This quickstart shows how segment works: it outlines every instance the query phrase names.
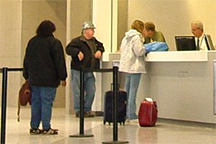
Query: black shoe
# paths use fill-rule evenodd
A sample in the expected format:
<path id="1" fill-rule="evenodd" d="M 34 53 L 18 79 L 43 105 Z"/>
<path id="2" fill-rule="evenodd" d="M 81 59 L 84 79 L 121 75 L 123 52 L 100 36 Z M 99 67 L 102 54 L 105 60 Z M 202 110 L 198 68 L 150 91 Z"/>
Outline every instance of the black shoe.
<path id="1" fill-rule="evenodd" d="M 85 112 L 84 115 L 85 118 L 90 118 L 94 117 L 93 113 L 92 115 L 91 112 Z M 76 114 L 76 118 L 79 118 L 80 117 L 80 113 L 78 111 Z"/>
<path id="2" fill-rule="evenodd" d="M 85 118 L 91 118 L 95 116 L 90 112 L 85 112 L 84 115 Z"/>
<path id="3" fill-rule="evenodd" d="M 80 117 L 80 113 L 78 112 L 76 112 L 75 117 L 78 118 Z"/>

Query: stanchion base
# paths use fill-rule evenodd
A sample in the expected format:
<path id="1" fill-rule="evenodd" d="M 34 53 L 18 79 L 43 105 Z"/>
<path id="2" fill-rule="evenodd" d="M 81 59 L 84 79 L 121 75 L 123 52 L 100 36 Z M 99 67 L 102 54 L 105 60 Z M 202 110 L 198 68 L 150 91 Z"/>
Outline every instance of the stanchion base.
<path id="1" fill-rule="evenodd" d="M 76 135 L 69 135 L 69 137 L 76 138 L 81 138 L 94 137 L 94 135 L 90 135 L 82 134 L 78 134 Z"/>
<path id="2" fill-rule="evenodd" d="M 129 141 L 112 141 L 108 142 L 102 142 L 102 144 L 120 144 L 129 143 Z"/>

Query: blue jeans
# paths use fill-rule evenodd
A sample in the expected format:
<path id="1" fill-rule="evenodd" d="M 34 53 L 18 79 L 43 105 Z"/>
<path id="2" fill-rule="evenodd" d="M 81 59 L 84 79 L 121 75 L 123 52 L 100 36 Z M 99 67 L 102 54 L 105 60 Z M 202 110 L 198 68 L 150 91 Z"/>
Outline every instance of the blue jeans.
<path id="1" fill-rule="evenodd" d="M 90 112 L 92 107 L 92 105 L 95 95 L 96 88 L 95 85 L 95 78 L 93 74 L 93 72 L 86 72 L 88 73 L 84 73 L 84 94 L 85 92 L 84 99 L 84 112 Z M 80 110 L 80 71 L 75 70 L 71 70 L 72 78 L 72 84 L 74 105 L 74 109 L 77 114 Z"/>
<path id="2" fill-rule="evenodd" d="M 136 97 L 139 84 L 141 75 L 141 73 L 131 74 L 127 73 L 126 76 L 125 89 L 127 93 L 127 113 L 126 115 L 127 119 L 137 119 L 136 108 Z"/>
<path id="3" fill-rule="evenodd" d="M 36 129 L 39 127 L 41 120 L 42 122 L 42 126 L 44 130 L 49 130 L 47 129 L 51 128 L 50 121 L 51 121 L 52 111 L 53 102 L 55 98 L 56 94 L 56 88 L 50 87 L 45 87 L 31 86 L 32 95 L 31 100 L 31 123 L 30 121 L 31 128 Z"/>

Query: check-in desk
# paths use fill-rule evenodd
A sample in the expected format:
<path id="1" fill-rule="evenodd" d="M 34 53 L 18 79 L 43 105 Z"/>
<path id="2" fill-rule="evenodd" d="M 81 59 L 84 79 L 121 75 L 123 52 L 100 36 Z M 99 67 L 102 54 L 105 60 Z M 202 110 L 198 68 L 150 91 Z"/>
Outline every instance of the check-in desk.
<path id="1" fill-rule="evenodd" d="M 216 60 L 216 52 L 212 51 L 207 52 L 197 51 L 185 51 L 181 52 L 173 51 L 168 52 L 155 52 L 149 53 L 146 59 L 146 65 L 147 73 L 142 75 L 137 96 L 137 110 L 138 112 L 140 103 L 144 98 L 149 97 L 153 98 L 157 102 L 158 108 L 158 116 L 161 118 L 191 121 L 197 122 L 212 123 L 216 124 L 216 115 L 214 115 L 214 80 L 213 61 Z M 108 59 L 102 63 L 104 68 L 109 67 L 113 60 L 119 60 L 121 54 L 117 53 L 109 54 Z M 103 79 L 102 94 L 108 89 L 110 89 L 110 84 L 112 77 L 111 75 L 103 74 Z M 120 83 L 124 83 L 122 80 Z"/>

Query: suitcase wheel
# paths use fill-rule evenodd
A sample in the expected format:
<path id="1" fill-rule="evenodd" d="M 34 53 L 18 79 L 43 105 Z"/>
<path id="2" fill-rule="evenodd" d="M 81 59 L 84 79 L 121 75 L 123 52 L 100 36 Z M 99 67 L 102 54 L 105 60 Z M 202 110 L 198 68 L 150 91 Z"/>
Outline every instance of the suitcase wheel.
<path id="1" fill-rule="evenodd" d="M 104 126 L 105 125 L 107 121 L 103 121 Z M 112 123 L 108 121 L 109 126 L 110 124 Z"/>
<path id="2" fill-rule="evenodd" d="M 120 125 L 125 125 L 125 121 L 123 121 L 118 123 L 120 123 Z"/>

